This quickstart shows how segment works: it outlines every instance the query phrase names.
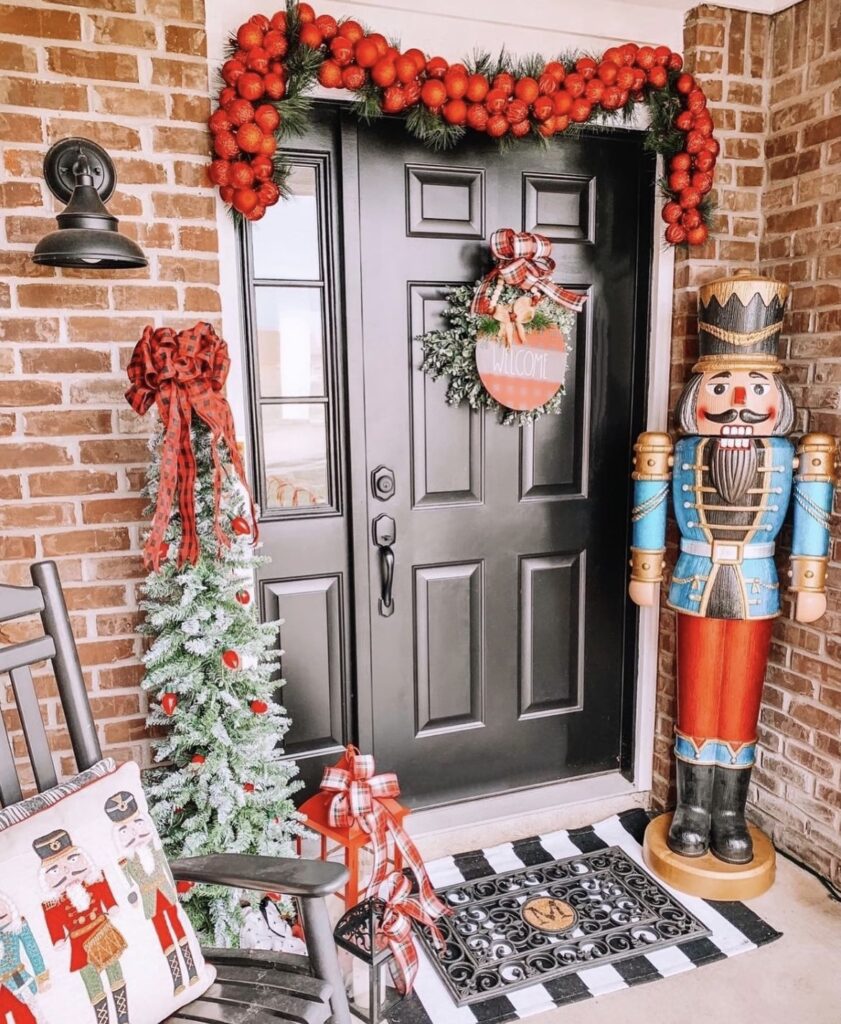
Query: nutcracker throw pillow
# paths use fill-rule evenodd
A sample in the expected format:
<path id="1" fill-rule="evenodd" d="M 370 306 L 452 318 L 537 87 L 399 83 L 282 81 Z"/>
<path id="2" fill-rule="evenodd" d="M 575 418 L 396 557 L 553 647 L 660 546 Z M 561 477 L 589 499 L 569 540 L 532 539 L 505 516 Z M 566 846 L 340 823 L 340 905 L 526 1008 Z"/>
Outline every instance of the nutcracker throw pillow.
<path id="1" fill-rule="evenodd" d="M 119 768 L 106 759 L 66 784 L 0 811 L 0 1021 L 25 1024 L 157 1024 L 205 992 L 215 979 L 214 969 L 205 963 L 190 923 L 179 906 L 175 886 L 142 791 L 138 766 L 129 762 Z"/>

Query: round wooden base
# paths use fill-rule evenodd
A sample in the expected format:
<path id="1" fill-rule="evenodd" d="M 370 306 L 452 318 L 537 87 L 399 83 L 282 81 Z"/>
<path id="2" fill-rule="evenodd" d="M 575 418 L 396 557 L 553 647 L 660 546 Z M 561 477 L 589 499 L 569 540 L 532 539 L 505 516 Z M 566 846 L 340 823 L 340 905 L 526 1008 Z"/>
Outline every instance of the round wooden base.
<path id="1" fill-rule="evenodd" d="M 757 897 L 769 889 L 774 882 L 776 861 L 775 850 L 767 836 L 754 826 L 749 826 L 754 848 L 754 858 L 748 865 L 731 865 L 720 860 L 710 853 L 694 858 L 678 855 L 669 849 L 666 842 L 672 814 L 663 814 L 651 821 L 645 832 L 643 850 L 645 864 L 659 878 L 667 884 L 686 894 L 703 898 L 725 901 L 743 901 Z"/>

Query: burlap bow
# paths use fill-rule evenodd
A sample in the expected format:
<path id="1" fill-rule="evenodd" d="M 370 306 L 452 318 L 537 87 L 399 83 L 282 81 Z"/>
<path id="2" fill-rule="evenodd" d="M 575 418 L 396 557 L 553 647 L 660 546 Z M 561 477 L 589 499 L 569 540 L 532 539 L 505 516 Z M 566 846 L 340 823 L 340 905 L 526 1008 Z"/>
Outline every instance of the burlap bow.
<path id="1" fill-rule="evenodd" d="M 497 302 L 494 309 L 493 316 L 500 324 L 500 339 L 505 347 L 510 347 L 515 341 L 520 344 L 525 344 L 525 324 L 529 323 L 534 317 L 534 305 L 530 296 L 524 295 L 517 299 L 510 305 Z"/>
<path id="2" fill-rule="evenodd" d="M 395 843 L 414 873 L 419 887 L 418 901 L 424 912 L 433 919 L 448 911 L 435 893 L 418 850 L 406 832 L 380 801 L 386 798 L 396 798 L 400 792 L 397 776 L 393 773 L 375 774 L 375 763 L 372 755 L 362 755 L 354 746 L 348 746 L 341 763 L 324 769 L 321 790 L 332 795 L 328 808 L 328 822 L 332 827 L 349 828 L 356 824 L 371 837 L 373 864 L 371 878 L 366 891 L 366 896 L 376 893 L 386 876 L 391 858 L 390 849 Z"/>
<path id="3" fill-rule="evenodd" d="M 200 547 L 197 533 L 194 500 L 196 465 L 190 433 L 193 412 L 208 425 L 212 438 L 213 480 L 215 505 L 214 524 L 215 536 L 221 545 L 230 546 L 230 539 L 220 524 L 223 467 L 219 452 L 219 440 L 225 442 L 230 460 L 250 500 L 244 466 L 237 446 L 231 410 L 222 392 L 230 365 L 227 345 L 207 322 L 199 322 L 195 327 L 177 333 L 171 329 L 146 327 L 134 350 L 127 372 L 131 385 L 125 394 L 128 402 L 138 414 L 143 415 L 156 403 L 164 429 L 157 500 L 152 524 L 144 546 L 144 560 L 155 569 L 159 568 L 162 543 L 177 489 L 182 532 L 177 565 L 197 562 Z M 252 537 L 257 540 L 256 514 L 251 502 Z"/>
<path id="4" fill-rule="evenodd" d="M 542 235 L 505 228 L 493 232 L 490 242 L 491 251 L 498 264 L 482 281 L 476 291 L 470 311 L 477 314 L 493 314 L 503 284 L 516 287 L 532 295 L 536 302 L 544 296 L 577 313 L 583 308 L 587 296 L 562 288 L 550 279 L 555 267 L 555 262 L 551 257 L 552 246 L 550 240 Z"/>
<path id="5" fill-rule="evenodd" d="M 437 948 L 443 949 L 445 945 L 442 935 L 433 918 L 425 912 L 418 899 L 411 895 L 411 885 L 407 877 L 400 872 L 391 872 L 380 887 L 379 896 L 385 903 L 380 931 L 387 941 L 394 956 L 392 972 L 397 989 L 403 996 L 411 993 L 418 968 L 418 958 L 412 935 L 412 919 L 427 927 Z"/>

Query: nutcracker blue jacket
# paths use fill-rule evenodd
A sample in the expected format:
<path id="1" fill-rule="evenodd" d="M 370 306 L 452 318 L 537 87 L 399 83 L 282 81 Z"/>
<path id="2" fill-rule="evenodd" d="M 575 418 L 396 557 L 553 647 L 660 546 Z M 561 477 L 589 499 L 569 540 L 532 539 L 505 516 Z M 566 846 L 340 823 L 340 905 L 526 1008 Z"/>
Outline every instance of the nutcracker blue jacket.
<path id="1" fill-rule="evenodd" d="M 754 438 L 757 448 L 757 480 L 752 492 L 759 500 L 748 516 L 735 514 L 748 511 L 746 506 L 732 509 L 732 522 L 726 522 L 727 506 L 710 506 L 704 496 L 711 491 L 706 448 L 714 440 L 708 437 L 685 436 L 675 446 L 671 489 L 675 515 L 681 538 L 681 550 L 670 584 L 668 604 L 680 612 L 705 617 L 712 588 L 722 565 L 732 566 L 738 582 L 740 611 L 733 618 L 763 619 L 780 614 L 780 589 L 774 558 L 774 543 L 784 520 L 793 489 L 795 502 L 792 554 L 826 557 L 829 543 L 828 516 L 832 499 L 832 484 L 818 481 L 802 481 L 794 478 L 794 447 L 786 437 Z M 633 548 L 657 552 L 665 547 L 668 482 L 663 480 L 636 480 L 634 489 Z M 708 521 L 708 514 L 713 507 L 717 513 L 714 524 Z"/>

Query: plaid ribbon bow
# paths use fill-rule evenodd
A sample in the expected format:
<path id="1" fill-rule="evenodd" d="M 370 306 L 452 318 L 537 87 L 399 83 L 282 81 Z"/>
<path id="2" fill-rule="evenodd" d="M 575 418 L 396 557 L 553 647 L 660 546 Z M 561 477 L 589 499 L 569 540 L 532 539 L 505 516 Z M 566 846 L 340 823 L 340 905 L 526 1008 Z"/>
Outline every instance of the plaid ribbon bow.
<path id="1" fill-rule="evenodd" d="M 324 768 L 321 790 L 333 794 L 328 809 L 328 822 L 332 827 L 349 828 L 356 824 L 370 836 L 374 861 L 370 880 L 366 892 L 366 897 L 377 891 L 386 877 L 390 860 L 389 852 L 392 843 L 397 846 L 414 873 L 419 889 L 417 900 L 424 913 L 433 919 L 448 911 L 435 893 L 419 852 L 407 833 L 380 802 L 385 798 L 396 798 L 400 792 L 396 773 L 374 774 L 375 764 L 372 755 L 362 755 L 354 746 L 349 746 L 341 763 Z"/>
<path id="2" fill-rule="evenodd" d="M 157 405 L 165 433 L 162 446 L 158 495 L 152 524 L 144 546 L 144 560 L 157 570 L 162 556 L 161 548 L 176 490 L 182 526 L 178 565 L 197 562 L 200 547 L 197 532 L 194 501 L 196 463 L 191 441 L 190 429 L 193 412 L 206 423 L 212 434 L 213 481 L 215 504 L 214 531 L 220 545 L 230 546 L 230 540 L 220 524 L 223 468 L 217 442 L 224 440 L 232 464 L 250 499 L 244 467 L 236 442 L 234 425 L 230 407 L 222 392 L 230 365 L 227 345 L 207 322 L 198 322 L 195 327 L 177 333 L 169 328 L 146 327 L 134 350 L 127 370 L 130 384 L 125 396 L 135 412 L 144 416 L 153 403 Z M 257 540 L 256 514 L 251 501 L 252 535 Z"/>
<path id="3" fill-rule="evenodd" d="M 470 310 L 475 314 L 493 314 L 503 287 L 508 284 L 531 294 L 535 303 L 543 296 L 575 312 L 581 312 L 587 296 L 564 289 L 550 279 L 556 264 L 551 257 L 552 244 L 546 236 L 505 228 L 494 231 L 491 236 L 490 249 L 498 265 L 485 276 L 477 288 Z"/>
<path id="4" fill-rule="evenodd" d="M 429 928 L 435 946 L 442 950 L 445 946 L 441 932 L 430 915 L 426 913 L 417 898 L 411 896 L 411 885 L 409 879 L 399 871 L 389 873 L 378 893 L 385 904 L 380 932 L 387 941 L 395 959 L 391 969 L 398 992 L 404 996 L 411 993 L 418 968 L 418 957 L 412 936 L 412 919 Z"/>

